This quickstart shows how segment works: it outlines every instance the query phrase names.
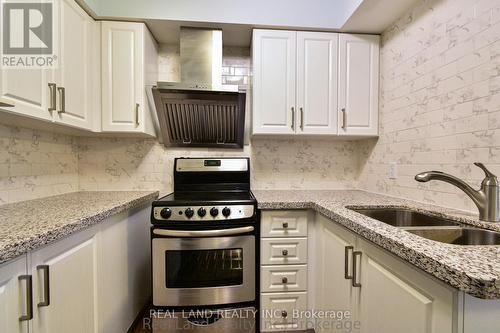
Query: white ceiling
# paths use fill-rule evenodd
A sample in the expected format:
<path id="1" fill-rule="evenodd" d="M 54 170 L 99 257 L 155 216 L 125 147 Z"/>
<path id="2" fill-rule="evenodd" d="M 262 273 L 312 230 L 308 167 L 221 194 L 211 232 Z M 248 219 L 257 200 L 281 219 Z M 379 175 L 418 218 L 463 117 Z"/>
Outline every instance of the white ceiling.
<path id="1" fill-rule="evenodd" d="M 186 26 L 218 28 L 223 30 L 223 43 L 227 46 L 238 46 L 249 47 L 251 39 L 251 32 L 253 28 L 263 28 L 326 31 L 337 31 L 380 34 L 392 23 L 402 15 L 417 0 L 258 0 L 246 1 L 224 0 L 138 0 L 76 0 L 84 3 L 97 18 L 142 21 L 146 23 L 159 43 L 174 44 L 179 42 L 179 26 Z"/>

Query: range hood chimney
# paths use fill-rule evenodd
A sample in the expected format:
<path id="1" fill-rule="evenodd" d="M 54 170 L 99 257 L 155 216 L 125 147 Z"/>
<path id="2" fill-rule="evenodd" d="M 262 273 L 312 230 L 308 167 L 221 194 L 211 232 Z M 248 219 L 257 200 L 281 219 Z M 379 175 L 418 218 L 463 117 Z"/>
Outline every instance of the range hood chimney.
<path id="1" fill-rule="evenodd" d="M 245 101 L 246 93 L 238 91 L 238 85 L 222 85 L 222 30 L 181 27 L 180 36 L 181 82 L 159 82 L 152 90 L 161 135 L 165 146 L 194 147 L 243 148 L 245 112 Z"/>
<path id="2" fill-rule="evenodd" d="M 238 85 L 222 85 L 221 81 L 222 77 L 222 58 L 223 54 L 222 35 L 222 30 L 201 28 L 180 27 L 180 60 L 181 82 L 158 82 L 157 88 L 172 89 L 197 90 L 218 91 L 227 91 L 238 92 Z"/>

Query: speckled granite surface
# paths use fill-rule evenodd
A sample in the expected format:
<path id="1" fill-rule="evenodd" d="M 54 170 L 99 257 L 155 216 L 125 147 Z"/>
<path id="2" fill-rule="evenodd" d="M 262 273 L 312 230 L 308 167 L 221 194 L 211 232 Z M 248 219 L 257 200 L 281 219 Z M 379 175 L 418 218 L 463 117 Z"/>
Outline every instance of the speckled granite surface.
<path id="1" fill-rule="evenodd" d="M 466 246 L 446 244 L 425 239 L 347 209 L 346 206 L 369 206 L 404 207 L 426 212 L 434 212 L 438 215 L 445 216 L 464 223 L 493 230 L 500 231 L 500 224 L 485 223 L 478 220 L 477 216 L 436 206 L 428 205 L 409 200 L 400 199 L 361 191 L 340 190 L 336 191 L 277 191 L 253 191 L 261 209 L 312 209 L 337 222 L 361 236 L 398 256 L 404 260 L 418 267 L 442 281 L 456 288 L 476 297 L 488 299 L 500 299 L 500 246 Z"/>
<path id="2" fill-rule="evenodd" d="M 78 192 L 4 205 L 0 205 L 0 263 L 5 262 L 29 251 L 67 236 L 75 232 L 96 224 L 110 216 L 126 210 L 144 205 L 158 197 L 158 192 L 148 191 L 119 191 L 97 192 Z"/>

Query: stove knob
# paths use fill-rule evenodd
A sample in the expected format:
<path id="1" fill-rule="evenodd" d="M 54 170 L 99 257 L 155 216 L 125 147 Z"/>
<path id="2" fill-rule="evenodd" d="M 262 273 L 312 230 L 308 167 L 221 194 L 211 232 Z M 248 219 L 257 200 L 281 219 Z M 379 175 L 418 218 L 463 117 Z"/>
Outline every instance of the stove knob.
<path id="1" fill-rule="evenodd" d="M 165 219 L 171 218 L 170 217 L 172 213 L 171 209 L 169 208 L 163 208 L 160 212 L 160 216 Z"/>
<path id="2" fill-rule="evenodd" d="M 212 217 L 216 217 L 219 213 L 219 210 L 215 207 L 213 207 L 212 209 L 211 207 L 210 214 Z"/>
<path id="3" fill-rule="evenodd" d="M 230 208 L 226 207 L 224 209 L 223 207 L 222 213 L 224 217 L 228 217 L 231 213 L 231 212 Z"/>
<path id="4" fill-rule="evenodd" d="M 189 208 L 188 207 L 185 211 L 185 216 L 189 218 L 191 218 L 194 214 L 194 213 L 193 209 Z"/>
<path id="5" fill-rule="evenodd" d="M 198 216 L 200 217 L 204 217 L 206 214 L 206 209 L 202 207 L 198 209 L 197 212 Z"/>

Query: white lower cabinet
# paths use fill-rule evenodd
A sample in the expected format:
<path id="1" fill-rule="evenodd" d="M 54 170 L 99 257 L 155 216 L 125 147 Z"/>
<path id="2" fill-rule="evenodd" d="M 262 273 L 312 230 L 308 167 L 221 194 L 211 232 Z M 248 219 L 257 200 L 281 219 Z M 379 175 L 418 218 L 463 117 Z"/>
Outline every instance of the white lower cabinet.
<path id="1" fill-rule="evenodd" d="M 6 264 L 0 265 L 0 332 L 19 333 L 27 333 L 29 320 L 20 320 L 21 316 L 27 316 L 28 312 L 26 299 L 29 288 L 30 281 L 26 273 L 27 265 L 27 256 L 23 255 L 18 258 Z"/>
<path id="2" fill-rule="evenodd" d="M 307 258 L 308 244 L 307 232 L 309 213 L 303 210 L 295 211 L 263 211 L 261 221 L 261 332 L 304 330 L 306 325 L 302 317 L 297 315 L 297 311 L 307 310 L 308 300 L 307 288 L 308 272 Z"/>
<path id="3" fill-rule="evenodd" d="M 475 298 L 447 285 L 322 215 L 311 212 L 295 210 L 283 211 L 262 211 L 261 228 L 261 328 L 262 332 L 281 331 L 296 331 L 314 328 L 316 333 L 358 332 L 368 333 L 497 333 L 500 326 L 500 300 L 486 300 Z M 282 250 L 288 250 L 287 256 L 283 256 Z M 288 234 L 287 228 L 293 229 Z"/>
<path id="4" fill-rule="evenodd" d="M 323 216 L 318 215 L 317 220 L 318 233 L 320 238 L 320 245 L 316 254 L 321 257 L 319 274 L 318 305 L 321 309 L 347 311 L 352 318 L 336 325 L 329 325 L 329 329 L 317 330 L 321 332 L 343 332 L 336 327 L 357 326 L 357 332 L 376 333 L 397 333 L 401 332 L 416 333 L 453 333 L 454 313 L 458 291 L 438 281 L 387 253 Z"/>
<path id="5" fill-rule="evenodd" d="M 363 332 L 396 332 L 419 333 L 423 332 L 446 333 L 453 333 L 455 303 L 458 291 L 441 283 L 392 257 L 365 241 L 361 240 L 358 243 L 361 257 L 360 270 L 357 277 L 360 282 L 360 297 L 359 301 L 361 311 L 360 318 Z"/>
<path id="6" fill-rule="evenodd" d="M 31 274 L 33 278 L 33 307 L 34 311 L 33 326 L 33 332 L 47 333 L 60 332 L 95 332 L 96 323 L 95 310 L 95 302 L 97 286 L 96 240 L 93 234 L 87 235 L 83 234 L 65 240 L 31 253 Z"/>
<path id="7" fill-rule="evenodd" d="M 328 223 L 326 218 L 319 216 L 315 228 L 318 235 L 318 241 L 316 247 L 317 265 L 315 291 L 317 308 L 323 310 L 349 311 L 353 322 L 358 320 L 359 314 L 358 304 L 359 294 L 359 288 L 353 288 L 351 279 L 347 278 L 352 275 L 352 263 L 344 258 L 350 258 L 353 252 L 356 242 L 355 236 L 334 223 Z M 326 318 L 321 320 L 316 323 L 324 329 L 317 330 L 318 333 L 327 332 L 342 332 L 342 330 L 337 330 L 327 324 L 331 320 Z"/>
<path id="8" fill-rule="evenodd" d="M 151 294 L 149 260 L 150 256 L 149 233 L 148 223 L 150 210 L 149 206 L 121 213 L 113 216 L 93 227 L 24 255 L 0 266 L 0 332 L 19 333 L 33 332 L 38 333 L 122 333 L 127 331 L 142 308 L 146 305 Z"/>

